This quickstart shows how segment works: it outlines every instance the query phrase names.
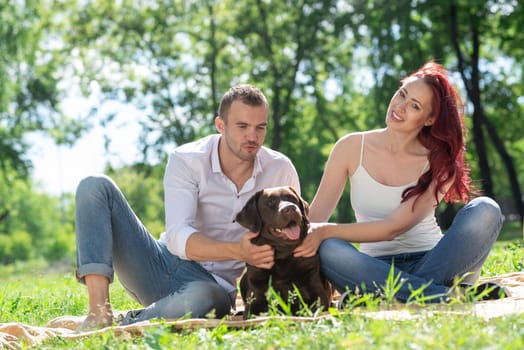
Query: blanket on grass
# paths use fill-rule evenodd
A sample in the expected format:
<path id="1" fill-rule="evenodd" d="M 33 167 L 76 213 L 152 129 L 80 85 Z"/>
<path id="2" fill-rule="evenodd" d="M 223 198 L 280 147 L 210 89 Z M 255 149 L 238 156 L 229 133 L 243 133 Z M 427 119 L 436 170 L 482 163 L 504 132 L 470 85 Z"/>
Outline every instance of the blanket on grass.
<path id="1" fill-rule="evenodd" d="M 174 330 L 197 328 L 212 328 L 220 325 L 224 325 L 230 328 L 247 328 L 263 324 L 269 320 L 281 319 L 291 322 L 308 322 L 333 317 L 330 313 L 324 313 L 315 317 L 290 317 L 278 316 L 258 317 L 248 320 L 244 320 L 239 316 L 221 320 L 215 319 L 199 319 L 167 320 L 160 322 L 142 322 L 129 325 L 108 327 L 93 331 L 77 332 L 76 330 L 83 320 L 85 316 L 63 316 L 52 320 L 45 326 L 34 326 L 18 323 L 0 323 L 0 349 L 20 349 L 26 346 L 34 346 L 49 338 L 59 336 L 64 339 L 77 339 L 112 331 L 115 336 L 133 337 L 138 336 L 143 336 L 145 331 L 151 327 L 161 325 L 169 325 Z M 510 297 L 497 300 L 477 302 L 469 306 L 464 305 L 451 308 L 444 305 L 442 309 L 436 308 L 431 312 L 449 312 L 466 314 L 487 319 L 515 314 L 524 314 L 524 272 L 516 272 L 488 278 L 482 278 L 481 281 L 496 281 L 505 285 L 510 293 Z M 375 311 L 368 311 L 364 308 L 352 311 L 362 316 L 379 319 L 406 320 L 424 316 L 420 313 L 423 307 L 415 307 L 401 306 Z"/>

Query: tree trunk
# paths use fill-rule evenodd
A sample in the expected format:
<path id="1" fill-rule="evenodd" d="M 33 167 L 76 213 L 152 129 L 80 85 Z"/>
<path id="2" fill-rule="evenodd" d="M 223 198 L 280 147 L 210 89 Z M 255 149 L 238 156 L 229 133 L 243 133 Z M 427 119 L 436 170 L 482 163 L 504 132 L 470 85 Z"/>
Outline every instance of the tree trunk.
<path id="1" fill-rule="evenodd" d="M 524 224 L 524 204 L 522 200 L 522 194 L 520 186 L 518 180 L 518 178 L 513 159 L 506 149 L 496 130 L 490 121 L 482 114 L 482 122 L 486 129 L 493 143 L 505 166 L 508 176 L 512 192 L 516 210 L 521 222 Z"/>
<path id="2" fill-rule="evenodd" d="M 479 167 L 482 180 L 482 185 L 484 194 L 494 198 L 493 182 L 490 168 L 487 157 L 486 145 L 483 130 L 485 128 L 492 141 L 497 152 L 500 156 L 506 168 L 508 177 L 510 183 L 515 204 L 521 223 L 524 219 L 524 205 L 522 201 L 522 194 L 515 168 L 513 159 L 507 151 L 497 132 L 485 114 L 481 100 L 480 87 L 479 59 L 480 35 L 478 28 L 478 19 L 473 13 L 470 18 L 472 40 L 471 73 L 469 80 L 466 73 L 466 66 L 464 56 L 458 42 L 459 35 L 458 30 L 457 11 L 456 4 L 450 5 L 451 31 L 451 39 L 457 56 L 459 69 L 467 91 L 468 96 L 474 106 L 473 119 L 473 136 L 479 161 Z"/>

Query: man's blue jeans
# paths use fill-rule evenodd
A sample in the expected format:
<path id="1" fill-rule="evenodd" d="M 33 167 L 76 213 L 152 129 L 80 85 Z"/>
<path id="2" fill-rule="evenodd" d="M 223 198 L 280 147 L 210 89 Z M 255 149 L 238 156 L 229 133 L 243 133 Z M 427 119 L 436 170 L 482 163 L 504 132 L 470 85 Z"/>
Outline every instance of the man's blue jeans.
<path id="1" fill-rule="evenodd" d="M 434 248 L 428 251 L 377 257 L 372 257 L 359 251 L 352 244 L 340 239 L 326 239 L 321 245 L 319 251 L 322 271 L 340 293 L 344 292 L 348 289 L 353 291 L 357 289 L 372 293 L 382 293 L 393 264 L 395 277 L 399 275 L 402 286 L 395 296 L 399 301 L 406 302 L 410 298 L 411 290 L 416 290 L 424 286 L 424 297 L 431 299 L 425 302 L 438 302 L 445 299 L 449 292 L 455 278 L 463 278 L 462 282 L 473 283 L 479 276 L 481 268 L 499 234 L 503 221 L 503 217 L 499 206 L 495 201 L 487 197 L 478 197 L 466 204 L 457 214 L 452 224 L 440 241 Z"/>
<path id="2" fill-rule="evenodd" d="M 132 210 L 124 196 L 113 181 L 105 175 L 88 177 L 81 181 L 76 192 L 76 211 L 77 279 L 84 284 L 84 275 L 95 274 L 106 276 L 112 283 L 115 270 L 120 281 L 128 293 L 142 305 L 148 307 L 128 314 L 123 323 L 131 323 L 154 318 L 177 318 L 187 315 L 194 317 L 205 317 L 209 312 L 214 311 L 214 316 L 219 318 L 229 313 L 233 304 L 228 294 L 201 265 L 193 261 L 184 260 L 170 253 L 164 244 L 158 242 L 147 230 Z"/>

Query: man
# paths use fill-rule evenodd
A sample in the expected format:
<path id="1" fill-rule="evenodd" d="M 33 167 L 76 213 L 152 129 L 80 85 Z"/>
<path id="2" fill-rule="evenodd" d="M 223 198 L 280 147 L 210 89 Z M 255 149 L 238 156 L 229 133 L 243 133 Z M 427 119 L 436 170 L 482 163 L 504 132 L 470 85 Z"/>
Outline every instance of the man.
<path id="1" fill-rule="evenodd" d="M 266 135 L 269 110 L 267 100 L 260 90 L 250 85 L 241 85 L 232 88 L 223 96 L 215 125 L 219 133 L 179 147 L 170 155 L 164 178 L 166 230 L 156 241 L 135 215 L 117 186 L 106 176 L 92 176 L 81 181 L 76 192 L 77 280 L 86 284 L 89 298 L 89 314 L 81 327 L 85 329 L 112 325 L 113 317 L 109 294 L 109 286 L 116 272 L 120 281 L 130 295 L 147 308 L 128 312 L 123 321 L 123 325 L 153 318 L 176 318 L 186 315 L 193 317 L 205 317 L 210 315 L 220 318 L 228 314 L 234 305 L 236 297 L 236 281 L 242 272 L 246 263 L 268 269 L 274 265 L 274 252 L 270 246 L 255 246 L 250 241 L 257 233 L 248 233 L 234 220 L 237 213 L 254 193 L 266 187 L 290 185 L 300 190 L 298 175 L 291 161 L 282 154 L 262 146 Z"/>

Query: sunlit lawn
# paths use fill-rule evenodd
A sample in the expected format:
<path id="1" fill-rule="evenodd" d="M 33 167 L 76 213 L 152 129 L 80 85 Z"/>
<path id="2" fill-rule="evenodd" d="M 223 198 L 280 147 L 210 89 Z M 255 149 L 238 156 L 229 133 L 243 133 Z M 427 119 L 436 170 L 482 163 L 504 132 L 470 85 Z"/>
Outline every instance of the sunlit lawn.
<path id="1" fill-rule="evenodd" d="M 55 337 L 47 341 L 38 348 L 109 348 L 113 349 L 148 348 L 204 349 L 211 348 L 236 349 L 405 349 L 524 349 L 524 315 L 516 315 L 487 320 L 467 314 L 435 313 L 432 306 L 426 306 L 417 311 L 417 318 L 399 321 L 373 319 L 362 315 L 366 308 L 358 307 L 342 313 L 333 310 L 333 317 L 308 323 L 295 323 L 283 321 L 273 321 L 261 326 L 248 329 L 229 329 L 224 326 L 211 329 L 199 329 L 176 331 L 167 326 L 151 327 L 144 336 L 126 340 L 116 337 L 111 333 L 75 341 L 65 341 Z M 87 308 L 86 291 L 84 286 L 78 284 L 74 278 L 72 263 L 63 263 L 50 268 L 44 263 L 33 262 L 29 264 L 20 264 L 0 267 L 0 321 L 44 326 L 51 319 L 64 315 L 84 315 Z M 522 242 L 522 230 L 519 224 L 505 224 L 503 231 L 483 269 L 482 276 L 490 276 L 524 270 L 524 246 Z M 116 282 L 111 288 L 112 302 L 115 310 L 124 310 L 139 307 Z"/>

